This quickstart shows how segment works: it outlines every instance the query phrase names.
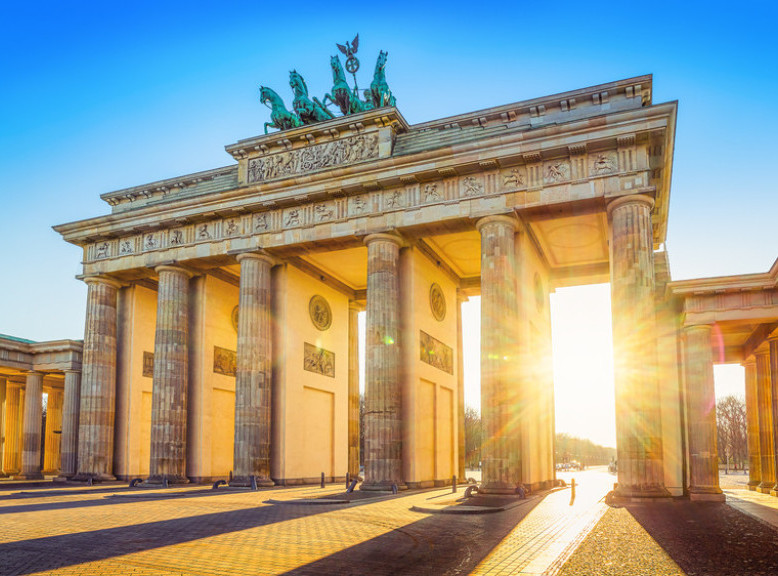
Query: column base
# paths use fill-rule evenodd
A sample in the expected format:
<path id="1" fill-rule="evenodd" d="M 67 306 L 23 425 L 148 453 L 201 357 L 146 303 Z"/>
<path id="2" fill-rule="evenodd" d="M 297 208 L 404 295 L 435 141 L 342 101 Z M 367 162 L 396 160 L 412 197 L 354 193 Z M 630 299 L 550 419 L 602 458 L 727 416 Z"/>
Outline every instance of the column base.
<path id="1" fill-rule="evenodd" d="M 164 480 L 166 477 L 168 484 L 187 484 L 190 482 L 188 477 L 179 475 L 150 475 L 144 482 L 144 484 L 155 484 L 164 485 Z"/>
<path id="2" fill-rule="evenodd" d="M 720 502 L 726 502 L 726 496 L 722 493 L 690 492 L 689 497 L 690 501 Z"/>
<path id="3" fill-rule="evenodd" d="M 39 471 L 35 472 L 29 472 L 21 473 L 17 475 L 12 479 L 16 480 L 40 480 L 44 479 L 43 474 Z"/>
<path id="4" fill-rule="evenodd" d="M 660 485 L 646 486 L 625 486 L 617 483 L 614 492 L 614 496 L 617 500 L 634 502 L 645 501 L 651 501 L 672 500 L 672 496 L 666 488 Z"/>
<path id="5" fill-rule="evenodd" d="M 770 491 L 773 489 L 774 485 L 773 483 L 766 483 L 762 482 L 756 489 L 757 492 L 764 494 L 770 494 Z"/>
<path id="6" fill-rule="evenodd" d="M 234 476 L 229 482 L 229 487 L 251 487 L 252 485 L 250 476 Z M 256 487 L 272 487 L 276 485 L 273 480 L 268 477 L 257 477 L 256 478 Z"/>
<path id="7" fill-rule="evenodd" d="M 386 482 L 372 482 L 374 483 L 363 482 L 360 486 L 360 490 L 367 491 L 387 491 L 391 492 L 393 484 L 396 484 L 398 491 L 408 490 L 408 486 L 403 482 L 396 483 Z"/>
<path id="8" fill-rule="evenodd" d="M 102 482 L 115 481 L 116 479 L 114 475 L 103 473 L 78 473 L 70 479 L 74 481 L 81 482 L 88 482 L 90 479 L 94 482 Z"/>
<path id="9" fill-rule="evenodd" d="M 749 491 L 755 491 L 757 490 L 759 485 L 760 485 L 760 481 L 756 480 L 758 481 L 753 481 L 749 482 L 747 486 Z"/>

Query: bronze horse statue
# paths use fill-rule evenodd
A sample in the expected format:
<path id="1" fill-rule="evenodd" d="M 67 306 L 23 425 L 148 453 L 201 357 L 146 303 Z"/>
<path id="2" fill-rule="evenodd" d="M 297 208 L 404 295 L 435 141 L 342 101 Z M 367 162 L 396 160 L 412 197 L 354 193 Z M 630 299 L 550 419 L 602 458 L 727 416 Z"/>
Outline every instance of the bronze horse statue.
<path id="1" fill-rule="evenodd" d="M 371 82 L 370 89 L 374 107 L 378 108 L 386 106 L 396 106 L 396 101 L 390 90 L 385 77 L 385 69 L 388 53 L 384 51 L 380 51 L 376 64 L 373 81 Z"/>
<path id="2" fill-rule="evenodd" d="M 309 98 L 307 86 L 304 80 L 300 74 L 294 70 L 290 72 L 290 84 L 295 94 L 293 102 L 293 107 L 299 118 L 305 125 L 334 118 L 333 114 L 327 110 L 317 98 Z"/>
<path id="3" fill-rule="evenodd" d="M 260 86 L 260 99 L 262 103 L 266 105 L 270 104 L 271 112 L 271 122 L 264 125 L 264 133 L 268 134 L 268 127 L 284 130 L 298 127 L 303 125 L 300 119 L 293 113 L 287 110 L 282 99 L 275 91 L 268 87 Z"/>
<path id="4" fill-rule="evenodd" d="M 328 100 L 338 106 L 344 115 L 352 114 L 362 112 L 373 108 L 372 102 L 360 100 L 358 94 L 350 89 L 346 81 L 344 71 L 338 56 L 332 56 L 330 61 L 333 77 L 333 87 L 330 93 L 324 95 L 323 102 L 325 106 Z"/>

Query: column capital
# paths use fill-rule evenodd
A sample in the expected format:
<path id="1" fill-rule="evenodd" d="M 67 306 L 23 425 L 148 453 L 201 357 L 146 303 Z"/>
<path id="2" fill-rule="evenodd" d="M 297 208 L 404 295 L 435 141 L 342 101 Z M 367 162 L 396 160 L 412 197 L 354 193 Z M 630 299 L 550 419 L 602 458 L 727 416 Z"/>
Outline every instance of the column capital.
<path id="1" fill-rule="evenodd" d="M 263 251 L 257 251 L 255 252 L 243 252 L 236 255 L 236 259 L 238 263 L 242 262 L 244 260 L 256 260 L 266 262 L 271 266 L 278 264 L 277 260 L 267 253 Z"/>
<path id="2" fill-rule="evenodd" d="M 111 287 L 117 289 L 121 288 L 123 284 L 118 280 L 114 278 L 108 276 L 100 275 L 93 275 L 89 276 L 84 276 L 80 278 L 88 285 L 103 285 Z"/>
<path id="3" fill-rule="evenodd" d="M 778 334 L 773 334 L 769 336 L 766 339 L 767 342 L 771 342 L 778 341 Z"/>
<path id="4" fill-rule="evenodd" d="M 484 226 L 498 223 L 503 225 L 512 227 L 514 231 L 517 231 L 519 227 L 519 223 L 514 217 L 507 215 L 491 215 L 479 219 L 476 223 L 476 229 L 480 232 Z"/>
<path id="5" fill-rule="evenodd" d="M 754 352 L 754 357 L 756 358 L 760 357 L 769 356 L 770 353 L 769 348 L 765 348 L 767 349 L 759 349 Z"/>
<path id="6" fill-rule="evenodd" d="M 166 264 L 155 266 L 154 271 L 158 274 L 164 271 L 168 271 L 183 274 L 190 278 L 195 275 L 191 271 L 181 266 Z"/>
<path id="7" fill-rule="evenodd" d="M 67 368 L 68 369 L 63 369 L 62 372 L 64 374 L 77 374 L 81 375 L 82 371 L 81 369 Z"/>
<path id="8" fill-rule="evenodd" d="M 375 242 L 390 242 L 394 243 L 399 247 L 403 247 L 404 243 L 403 239 L 399 236 L 394 234 L 388 233 L 377 233 L 375 234 L 370 234 L 364 238 L 364 242 L 365 246 L 369 246 L 371 244 Z"/>
<path id="9" fill-rule="evenodd" d="M 349 300 L 349 309 L 352 310 L 359 312 L 365 311 L 366 308 L 364 304 L 361 303 L 354 300 Z"/>
<path id="10" fill-rule="evenodd" d="M 742 363 L 741 361 L 741 365 L 746 366 L 755 366 L 756 362 L 756 359 L 754 355 L 747 357 Z"/>
<path id="11" fill-rule="evenodd" d="M 465 291 L 461 288 L 457 288 L 456 290 L 457 302 L 460 304 L 469 301 L 469 297 L 466 295 Z"/>
<path id="12" fill-rule="evenodd" d="M 692 325 L 687 325 L 683 327 L 684 333 L 689 333 L 696 330 L 702 329 L 706 331 L 711 332 L 714 327 L 710 324 L 690 324 Z"/>
<path id="13" fill-rule="evenodd" d="M 651 210 L 654 206 L 654 199 L 649 196 L 642 194 L 630 194 L 632 195 L 621 196 L 609 202 L 606 207 L 609 218 L 615 210 L 623 206 L 631 204 L 644 204 Z"/>

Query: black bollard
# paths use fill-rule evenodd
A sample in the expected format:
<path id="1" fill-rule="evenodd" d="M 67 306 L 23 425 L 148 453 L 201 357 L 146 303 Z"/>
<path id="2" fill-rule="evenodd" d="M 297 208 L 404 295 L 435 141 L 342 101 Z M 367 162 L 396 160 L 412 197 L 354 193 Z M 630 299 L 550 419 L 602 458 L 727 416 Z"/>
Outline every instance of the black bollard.
<path id="1" fill-rule="evenodd" d="M 351 482 L 347 489 L 347 493 L 352 493 L 357 484 L 358 481 L 356 479 Z"/>
<path id="2" fill-rule="evenodd" d="M 93 477 L 90 476 L 87 481 L 87 485 L 89 486 L 93 486 Z"/>
<path id="3" fill-rule="evenodd" d="M 397 494 L 398 492 L 398 487 L 396 483 L 393 483 L 392 486 L 392 492 L 393 494 Z"/>
<path id="4" fill-rule="evenodd" d="M 169 488 L 169 483 L 167 475 L 164 475 L 163 478 L 163 487 L 165 488 Z"/>
<path id="5" fill-rule="evenodd" d="M 351 473 L 347 472 L 346 477 L 346 487 L 347 489 L 350 484 L 350 474 Z"/>
<path id="6" fill-rule="evenodd" d="M 455 475 L 453 475 L 452 480 L 452 493 L 456 493 L 457 491 L 457 476 Z"/>
<path id="7" fill-rule="evenodd" d="M 217 481 L 213 483 L 212 488 L 214 490 L 218 489 L 218 487 L 222 485 L 226 485 L 226 484 L 225 480 L 217 480 Z"/>
<path id="8" fill-rule="evenodd" d="M 321 472 L 321 480 L 320 487 L 323 488 L 325 487 L 325 473 L 323 472 Z"/>
<path id="9" fill-rule="evenodd" d="M 250 486 L 252 491 L 256 491 L 258 489 L 257 486 L 256 476 L 255 475 L 251 475 L 250 478 Z"/>

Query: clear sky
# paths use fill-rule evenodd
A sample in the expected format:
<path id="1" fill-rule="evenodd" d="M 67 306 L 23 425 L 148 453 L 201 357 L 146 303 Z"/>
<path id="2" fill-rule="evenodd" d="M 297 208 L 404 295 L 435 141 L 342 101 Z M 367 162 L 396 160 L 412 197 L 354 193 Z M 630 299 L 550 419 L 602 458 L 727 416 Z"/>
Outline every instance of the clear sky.
<path id="1" fill-rule="evenodd" d="M 261 132 L 269 111 L 258 102 L 258 84 L 268 85 L 288 97 L 288 70 L 300 70 L 313 93 L 323 94 L 332 84 L 327 60 L 336 47 L 360 32 L 361 82 L 366 85 L 379 49 L 389 50 L 387 77 L 403 115 L 412 123 L 644 74 L 654 74 L 653 102 L 680 100 L 667 246 L 675 279 L 767 270 L 778 255 L 774 221 L 778 208 L 773 135 L 778 133 L 778 65 L 774 28 L 778 11 L 774 3 L 658 2 L 647 3 L 527 2 L 250 3 L 146 2 L 117 3 L 43 2 L 5 3 L 0 10 L 0 260 L 0 332 L 37 340 L 82 337 L 86 289 L 74 276 L 79 272 L 80 252 L 51 230 L 51 225 L 109 213 L 109 206 L 98 198 L 103 192 L 234 163 L 222 147 Z"/>

